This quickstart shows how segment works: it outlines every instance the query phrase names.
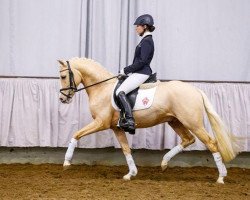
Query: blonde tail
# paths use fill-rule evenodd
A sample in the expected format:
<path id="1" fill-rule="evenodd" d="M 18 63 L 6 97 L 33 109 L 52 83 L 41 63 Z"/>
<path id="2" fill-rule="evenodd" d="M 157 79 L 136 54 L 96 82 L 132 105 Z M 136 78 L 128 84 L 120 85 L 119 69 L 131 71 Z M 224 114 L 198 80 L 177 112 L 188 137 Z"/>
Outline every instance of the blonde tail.
<path id="1" fill-rule="evenodd" d="M 205 109 L 211 125 L 212 129 L 215 134 L 215 136 L 217 143 L 219 152 L 220 152 L 224 162 L 228 162 L 234 159 L 239 152 L 239 149 L 236 144 L 236 137 L 233 136 L 229 131 L 219 116 L 213 108 L 213 107 L 205 93 L 199 89 L 203 99 Z"/>

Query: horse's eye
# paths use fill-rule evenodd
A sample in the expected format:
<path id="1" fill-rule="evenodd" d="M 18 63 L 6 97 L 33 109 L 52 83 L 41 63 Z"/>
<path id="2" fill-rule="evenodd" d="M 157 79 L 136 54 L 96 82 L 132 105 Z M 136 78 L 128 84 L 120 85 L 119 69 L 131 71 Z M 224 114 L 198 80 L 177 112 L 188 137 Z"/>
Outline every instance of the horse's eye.
<path id="1" fill-rule="evenodd" d="M 65 79 L 67 77 L 65 76 L 61 76 L 61 79 Z"/>

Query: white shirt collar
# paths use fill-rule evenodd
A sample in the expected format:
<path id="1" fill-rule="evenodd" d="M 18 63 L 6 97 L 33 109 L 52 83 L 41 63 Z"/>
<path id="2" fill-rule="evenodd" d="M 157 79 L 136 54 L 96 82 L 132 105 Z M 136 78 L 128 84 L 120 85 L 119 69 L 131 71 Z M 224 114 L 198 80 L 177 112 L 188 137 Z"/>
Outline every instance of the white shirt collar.
<path id="1" fill-rule="evenodd" d="M 143 32 L 145 33 L 141 36 L 138 44 L 140 43 L 143 38 L 149 35 L 152 35 L 152 33 L 148 31 L 145 31 L 147 32 Z"/>
<path id="2" fill-rule="evenodd" d="M 152 35 L 152 33 L 148 31 L 144 32 L 144 33 L 142 37 L 143 38 L 149 35 Z"/>

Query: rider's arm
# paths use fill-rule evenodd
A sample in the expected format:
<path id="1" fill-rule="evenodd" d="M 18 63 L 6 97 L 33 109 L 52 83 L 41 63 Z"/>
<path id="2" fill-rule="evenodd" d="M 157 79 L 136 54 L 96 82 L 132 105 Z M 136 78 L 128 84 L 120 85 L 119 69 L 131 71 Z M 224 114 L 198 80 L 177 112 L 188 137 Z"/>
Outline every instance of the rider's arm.
<path id="1" fill-rule="evenodd" d="M 141 55 L 139 59 L 139 62 L 137 62 L 124 68 L 124 73 L 127 74 L 132 73 L 140 69 L 145 65 L 148 64 L 148 60 L 151 52 L 153 51 L 153 47 L 151 43 L 149 42 L 151 41 L 146 40 L 142 42 L 141 47 Z"/>

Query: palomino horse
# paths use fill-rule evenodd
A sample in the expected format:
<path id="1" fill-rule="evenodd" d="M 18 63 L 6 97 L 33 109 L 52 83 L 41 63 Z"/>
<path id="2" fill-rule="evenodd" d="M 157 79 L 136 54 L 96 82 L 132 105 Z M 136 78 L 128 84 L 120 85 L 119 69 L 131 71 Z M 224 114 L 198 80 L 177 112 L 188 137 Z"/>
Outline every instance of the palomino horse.
<path id="1" fill-rule="evenodd" d="M 224 183 L 223 178 L 227 175 L 227 171 L 223 162 L 228 162 L 235 158 L 238 152 L 235 147 L 235 143 L 232 136 L 218 115 L 213 108 L 205 93 L 189 84 L 179 81 L 171 81 L 167 82 L 160 82 L 157 86 L 153 103 L 150 108 L 133 112 L 136 124 L 136 128 L 141 128 L 150 127 L 162 123 L 167 122 L 180 137 L 182 142 L 164 155 L 161 165 L 162 170 L 166 169 L 168 163 L 171 158 L 188 146 L 195 142 L 195 136 L 205 144 L 208 149 L 212 152 L 219 174 L 218 183 Z M 62 88 L 60 97 L 61 103 L 70 103 L 74 94 L 77 90 L 76 88 L 81 82 L 85 87 L 89 99 L 89 107 L 94 121 L 75 133 L 69 144 L 65 157 L 64 166 L 66 168 L 70 166 L 73 153 L 79 139 L 84 136 L 107 129 L 112 129 L 120 144 L 123 152 L 126 158 L 129 169 L 129 173 L 122 178 L 129 181 L 132 176 L 136 176 L 137 171 L 126 136 L 123 130 L 117 128 L 117 122 L 119 118 L 119 112 L 114 109 L 111 103 L 111 97 L 116 80 L 114 79 L 104 82 L 103 81 L 111 78 L 113 75 L 104 68 L 98 63 L 93 60 L 84 58 L 73 58 L 66 62 L 59 60 L 60 66 L 60 79 Z M 211 138 L 204 127 L 203 120 L 204 109 L 206 111 L 214 133 L 215 133 L 215 139 Z M 91 87 L 86 87 L 93 84 L 95 84 Z"/>

